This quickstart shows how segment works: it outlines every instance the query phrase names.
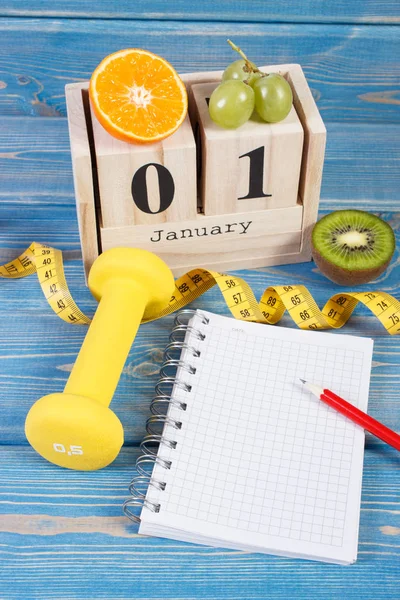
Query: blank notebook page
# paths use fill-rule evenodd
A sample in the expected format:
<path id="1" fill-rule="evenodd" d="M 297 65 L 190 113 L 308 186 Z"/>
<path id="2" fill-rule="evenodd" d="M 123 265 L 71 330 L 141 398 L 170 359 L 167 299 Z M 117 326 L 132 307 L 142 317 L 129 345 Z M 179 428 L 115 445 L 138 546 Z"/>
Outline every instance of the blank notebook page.
<path id="1" fill-rule="evenodd" d="M 189 324 L 205 333 L 205 340 L 197 339 L 194 332 L 187 332 L 185 341 L 202 352 L 196 359 L 187 351 L 182 352 L 181 360 L 196 367 L 196 374 L 190 374 L 181 367 L 176 377 L 192 386 L 190 393 L 175 386 L 173 396 L 188 404 L 186 412 L 170 406 L 169 415 L 182 422 L 181 430 L 165 425 L 163 436 L 177 442 L 175 450 L 161 444 L 157 455 L 172 462 L 169 471 L 156 463 L 152 474 L 155 479 L 167 483 L 163 492 L 150 485 L 146 498 L 161 505 L 158 514 L 143 506 L 139 533 L 155 535 L 211 545 L 342 563 L 350 563 L 356 561 L 364 442 L 364 430 L 321 402 L 302 387 L 299 377 L 331 389 L 366 412 L 373 344 L 371 339 L 320 332 L 311 332 L 243 322 L 201 311 L 210 319 L 206 325 L 198 313 Z"/>

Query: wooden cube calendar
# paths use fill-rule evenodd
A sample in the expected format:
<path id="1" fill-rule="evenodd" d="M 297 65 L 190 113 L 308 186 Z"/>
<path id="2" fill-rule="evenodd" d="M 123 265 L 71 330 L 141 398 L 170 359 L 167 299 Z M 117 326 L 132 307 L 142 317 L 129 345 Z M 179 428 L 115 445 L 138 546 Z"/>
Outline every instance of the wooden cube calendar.
<path id="1" fill-rule="evenodd" d="M 278 72 L 287 78 L 293 92 L 293 109 L 285 120 L 276 124 L 252 121 L 232 132 L 219 128 L 209 118 L 206 99 L 221 79 L 222 72 L 210 72 L 182 75 L 189 95 L 189 115 L 176 133 L 161 142 L 148 145 L 127 144 L 110 136 L 102 127 L 91 110 L 86 83 L 66 85 L 68 118 L 77 210 L 83 256 L 86 274 L 97 255 L 104 250 L 118 246 L 140 247 L 154 252 L 164 259 L 177 276 L 196 266 L 222 271 L 308 261 L 311 257 L 310 234 L 317 217 L 326 137 L 326 131 L 301 68 L 298 64 L 261 67 L 264 72 Z"/>

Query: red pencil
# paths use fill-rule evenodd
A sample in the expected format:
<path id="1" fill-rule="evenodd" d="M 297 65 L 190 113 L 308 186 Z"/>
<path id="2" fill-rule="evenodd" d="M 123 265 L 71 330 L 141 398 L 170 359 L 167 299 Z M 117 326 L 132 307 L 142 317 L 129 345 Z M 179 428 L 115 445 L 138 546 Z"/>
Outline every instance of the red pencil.
<path id="1" fill-rule="evenodd" d="M 369 432 L 400 451 L 400 435 L 390 429 L 340 397 L 331 391 L 310 383 L 302 379 L 300 379 L 306 388 L 321 400 Z"/>

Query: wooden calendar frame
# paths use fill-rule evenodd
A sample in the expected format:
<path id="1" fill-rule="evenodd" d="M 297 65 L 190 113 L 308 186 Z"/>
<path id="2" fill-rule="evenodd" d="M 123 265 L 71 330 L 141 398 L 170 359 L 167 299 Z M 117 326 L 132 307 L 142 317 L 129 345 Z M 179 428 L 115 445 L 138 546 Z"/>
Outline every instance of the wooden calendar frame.
<path id="1" fill-rule="evenodd" d="M 220 271 L 311 261 L 310 233 L 317 218 L 326 139 L 326 130 L 300 65 L 290 64 L 263 67 L 266 72 L 278 72 L 287 78 L 293 90 L 293 103 L 304 130 L 304 141 L 300 176 L 298 205 L 292 207 L 268 209 L 260 211 L 209 216 L 198 214 L 196 218 L 188 221 L 168 222 L 156 225 L 129 225 L 118 227 L 104 227 L 102 221 L 96 163 L 96 154 L 93 136 L 93 115 L 90 110 L 87 82 L 66 85 L 66 94 L 71 151 L 78 220 L 84 265 L 86 275 L 94 260 L 102 251 L 115 246 L 128 246 L 145 248 L 154 252 L 164 259 L 177 277 L 196 265 Z M 181 75 L 188 89 L 189 101 L 189 115 L 194 119 L 190 85 L 221 80 L 222 70 Z"/>

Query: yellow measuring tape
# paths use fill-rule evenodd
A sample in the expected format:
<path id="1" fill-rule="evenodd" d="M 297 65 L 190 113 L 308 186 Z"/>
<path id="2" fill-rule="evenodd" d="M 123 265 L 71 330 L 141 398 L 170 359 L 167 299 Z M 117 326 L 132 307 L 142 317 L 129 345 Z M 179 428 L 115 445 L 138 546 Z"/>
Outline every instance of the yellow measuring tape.
<path id="1" fill-rule="evenodd" d="M 217 284 L 233 316 L 237 319 L 255 322 L 274 324 L 280 320 L 286 309 L 299 328 L 312 330 L 336 328 L 342 327 L 348 320 L 359 301 L 369 308 L 391 335 L 400 334 L 400 301 L 389 294 L 380 291 L 368 292 L 344 292 L 331 296 L 321 311 L 306 286 L 293 284 L 267 287 L 258 303 L 248 284 L 241 278 L 197 267 L 175 281 L 175 291 L 168 306 L 155 318 L 166 316 L 183 307 Z M 36 272 L 43 292 L 49 304 L 56 314 L 65 321 L 74 324 L 90 324 L 91 320 L 78 307 L 72 298 L 66 282 L 61 251 L 38 243 L 32 243 L 27 250 L 14 260 L 0 267 L 0 276 L 7 278 L 21 278 Z"/>

